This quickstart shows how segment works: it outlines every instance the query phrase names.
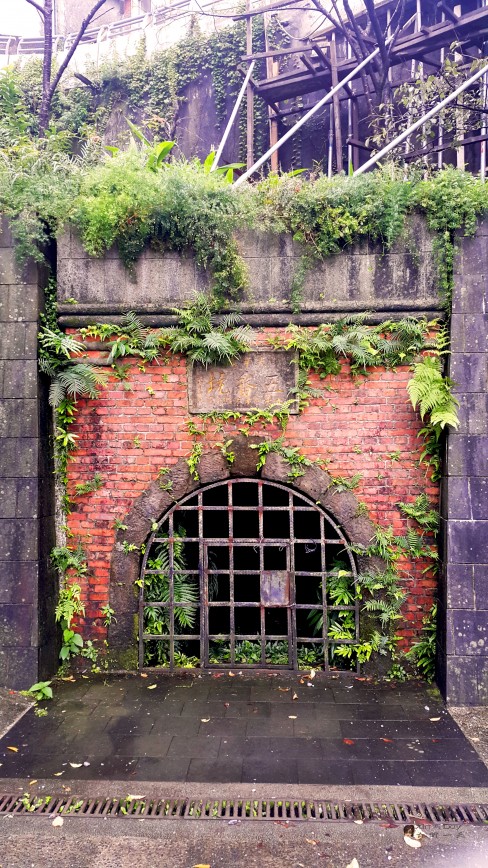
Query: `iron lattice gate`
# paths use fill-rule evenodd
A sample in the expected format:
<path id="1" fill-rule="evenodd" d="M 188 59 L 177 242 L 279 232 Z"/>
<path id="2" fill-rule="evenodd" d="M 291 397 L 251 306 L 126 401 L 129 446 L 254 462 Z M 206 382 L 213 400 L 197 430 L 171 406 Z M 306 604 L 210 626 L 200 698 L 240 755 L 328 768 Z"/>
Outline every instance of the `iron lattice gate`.
<path id="1" fill-rule="evenodd" d="M 139 667 L 155 666 L 169 668 L 188 667 L 297 669 L 302 668 L 351 668 L 347 646 L 357 642 L 359 625 L 355 562 L 344 535 L 328 514 L 305 496 L 281 484 L 252 479 L 235 479 L 209 485 L 181 500 L 166 513 L 148 540 L 142 566 L 139 603 Z"/>

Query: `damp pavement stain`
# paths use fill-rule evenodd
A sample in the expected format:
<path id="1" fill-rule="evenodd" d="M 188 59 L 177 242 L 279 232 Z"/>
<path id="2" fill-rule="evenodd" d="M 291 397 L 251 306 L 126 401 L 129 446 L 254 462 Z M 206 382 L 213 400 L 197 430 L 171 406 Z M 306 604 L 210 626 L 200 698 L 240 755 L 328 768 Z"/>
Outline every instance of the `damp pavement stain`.
<path id="1" fill-rule="evenodd" d="M 475 749 L 448 712 L 437 691 L 421 682 L 388 683 L 341 676 L 317 676 L 311 682 L 304 673 L 252 674 L 228 673 L 174 674 L 75 677 L 74 681 L 56 683 L 54 701 L 41 704 L 49 711 L 46 717 L 36 717 L 32 709 L 0 740 L 0 778 L 93 780 L 303 784 L 456 787 L 488 787 L 488 771 Z"/>

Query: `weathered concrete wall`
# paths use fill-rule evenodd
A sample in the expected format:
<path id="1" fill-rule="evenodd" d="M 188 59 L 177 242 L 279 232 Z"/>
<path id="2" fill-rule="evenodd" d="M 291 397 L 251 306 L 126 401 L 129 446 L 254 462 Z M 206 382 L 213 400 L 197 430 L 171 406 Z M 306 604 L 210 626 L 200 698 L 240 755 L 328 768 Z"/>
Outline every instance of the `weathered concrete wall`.
<path id="1" fill-rule="evenodd" d="M 47 400 L 37 377 L 37 334 L 43 299 L 38 270 L 33 263 L 20 274 L 16 265 L 10 232 L 5 221 L 0 236 L 0 684 L 15 688 L 28 688 L 46 670 L 53 671 L 53 580 L 48 567 L 50 550 L 54 544 L 53 527 L 52 469 L 47 438 L 48 428 Z"/>
<path id="2" fill-rule="evenodd" d="M 488 220 L 480 225 L 474 238 L 462 240 L 456 261 L 451 330 L 452 352 L 450 359 L 450 374 L 456 385 L 455 390 L 459 403 L 460 429 L 449 432 L 443 486 L 441 527 L 443 552 L 441 610 L 443 641 L 439 667 L 446 695 L 451 703 L 461 705 L 488 704 L 488 389 Z"/>
<path id="3" fill-rule="evenodd" d="M 305 278 L 300 305 L 301 313 L 295 320 L 316 322 L 328 315 L 339 315 L 346 312 L 371 310 L 382 320 L 394 313 L 434 316 L 440 309 L 431 239 L 422 221 L 416 217 L 410 223 L 404 239 L 399 240 L 390 252 L 385 253 L 377 246 L 365 243 L 332 256 L 309 271 Z M 61 239 L 58 250 L 58 287 L 59 309 L 63 324 L 80 325 L 83 314 L 89 317 L 119 314 L 131 309 L 146 316 L 149 323 L 158 324 L 158 315 L 168 315 L 173 307 L 180 306 L 208 286 L 208 277 L 197 267 L 193 257 L 146 250 L 136 264 L 134 277 L 125 269 L 114 249 L 101 259 L 90 258 L 85 252 L 75 234 L 70 232 Z M 249 285 L 240 307 L 248 321 L 261 324 L 265 313 L 267 324 L 286 324 L 292 320 L 292 284 L 304 250 L 288 236 L 242 230 L 237 239 L 249 273 Z"/>

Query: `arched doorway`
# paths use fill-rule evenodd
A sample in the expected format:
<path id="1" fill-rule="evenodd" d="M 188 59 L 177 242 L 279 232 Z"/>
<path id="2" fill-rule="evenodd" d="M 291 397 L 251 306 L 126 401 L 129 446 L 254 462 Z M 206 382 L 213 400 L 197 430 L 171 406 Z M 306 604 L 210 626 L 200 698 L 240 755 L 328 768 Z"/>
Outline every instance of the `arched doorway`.
<path id="1" fill-rule="evenodd" d="M 226 668 L 293 669 L 312 667 L 326 669 L 346 660 L 336 649 L 358 639 L 358 604 L 355 596 L 356 564 L 346 538 L 331 516 L 310 498 L 285 484 L 254 478 L 233 478 L 206 485 L 186 496 L 166 511 L 147 541 L 140 577 L 139 614 L 139 666 Z"/>

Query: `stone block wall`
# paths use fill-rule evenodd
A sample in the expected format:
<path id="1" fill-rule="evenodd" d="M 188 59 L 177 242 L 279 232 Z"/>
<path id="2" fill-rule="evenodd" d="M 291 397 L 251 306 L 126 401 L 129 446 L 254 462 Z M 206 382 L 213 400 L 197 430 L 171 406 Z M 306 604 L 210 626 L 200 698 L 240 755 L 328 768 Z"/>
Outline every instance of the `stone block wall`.
<path id="1" fill-rule="evenodd" d="M 432 251 L 432 239 L 421 220 L 416 217 L 411 219 L 405 236 L 387 254 L 377 245 L 366 243 L 349 248 L 310 269 L 305 276 L 300 302 L 301 315 L 293 315 L 292 292 L 293 278 L 300 265 L 303 249 L 287 235 L 241 230 L 236 238 L 249 275 L 249 285 L 239 306 L 247 321 L 256 325 L 285 325 L 292 321 L 315 324 L 325 317 L 336 317 L 352 312 L 374 311 L 379 321 L 396 314 L 434 317 L 439 309 L 435 266 Z M 196 266 L 193 256 L 158 252 L 149 248 L 143 252 L 132 274 L 124 267 L 114 249 L 101 259 L 89 258 L 74 232 L 66 232 L 58 246 L 58 287 L 59 311 L 63 325 L 80 325 L 96 318 L 109 320 L 131 309 L 142 315 L 146 323 L 158 325 L 167 320 L 174 308 L 182 305 L 208 286 L 208 276 Z"/>
<path id="2" fill-rule="evenodd" d="M 46 397 L 38 377 L 37 354 L 37 337 L 40 311 L 43 305 L 42 277 L 33 263 L 21 271 L 16 265 L 12 241 L 8 225 L 4 220 L 0 234 L 0 684 L 15 688 L 28 688 L 45 671 L 53 672 L 53 634 L 54 582 L 49 567 L 49 552 L 54 543 L 53 525 L 52 468 L 48 440 L 49 417 Z"/>
<path id="3" fill-rule="evenodd" d="M 441 525 L 442 529 L 441 624 L 443 632 L 439 670 L 447 699 L 454 705 L 488 704 L 488 373 L 488 220 L 479 225 L 476 237 L 462 240 L 456 260 L 451 329 L 450 375 L 455 382 L 455 392 L 459 402 L 460 430 L 449 432 L 443 484 Z"/>

